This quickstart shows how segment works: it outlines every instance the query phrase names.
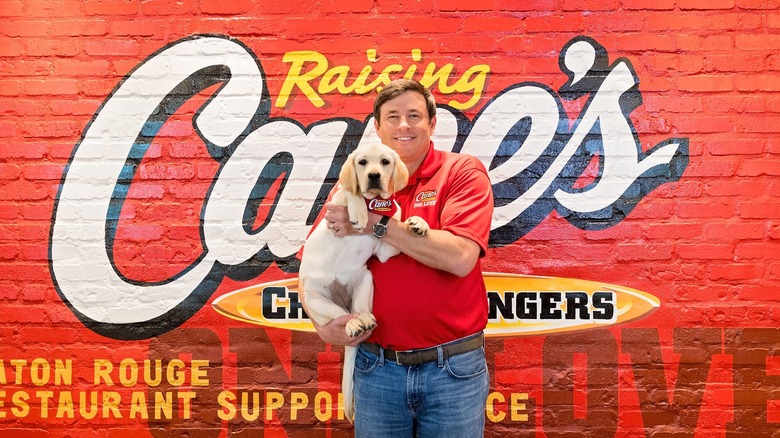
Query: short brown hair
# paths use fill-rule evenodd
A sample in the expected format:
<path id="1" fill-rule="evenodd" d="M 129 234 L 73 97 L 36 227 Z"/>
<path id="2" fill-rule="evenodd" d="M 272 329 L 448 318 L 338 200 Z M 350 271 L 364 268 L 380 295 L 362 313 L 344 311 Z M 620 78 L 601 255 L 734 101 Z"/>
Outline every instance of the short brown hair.
<path id="1" fill-rule="evenodd" d="M 408 91 L 416 92 L 422 95 L 425 99 L 429 120 L 432 120 L 436 113 L 436 104 L 431 92 L 418 81 L 411 79 L 398 79 L 392 81 L 380 91 L 374 103 L 373 112 L 374 117 L 377 123 L 379 123 L 381 106 L 388 101 L 395 98 Z"/>

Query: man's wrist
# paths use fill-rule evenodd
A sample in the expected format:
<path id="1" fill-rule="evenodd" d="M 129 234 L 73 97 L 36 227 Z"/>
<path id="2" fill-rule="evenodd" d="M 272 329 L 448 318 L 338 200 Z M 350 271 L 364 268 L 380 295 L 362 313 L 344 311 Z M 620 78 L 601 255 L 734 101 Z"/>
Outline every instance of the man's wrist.
<path id="1" fill-rule="evenodd" d="M 388 226 L 387 226 L 390 219 L 389 216 L 382 216 L 378 222 L 373 226 L 373 236 L 379 239 L 383 238 L 387 234 Z"/>

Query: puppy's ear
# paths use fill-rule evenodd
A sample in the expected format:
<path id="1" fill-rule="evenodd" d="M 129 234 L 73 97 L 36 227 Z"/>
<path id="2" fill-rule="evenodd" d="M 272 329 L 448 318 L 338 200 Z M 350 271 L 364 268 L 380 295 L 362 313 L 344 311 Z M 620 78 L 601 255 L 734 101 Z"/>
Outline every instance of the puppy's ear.
<path id="1" fill-rule="evenodd" d="M 359 188 L 355 166 L 354 152 L 348 156 L 339 174 L 339 182 L 343 189 L 349 193 L 357 195 L 359 194 Z"/>
<path id="2" fill-rule="evenodd" d="M 405 188 L 408 183 L 409 175 L 408 170 L 398 154 L 395 152 L 394 163 L 395 163 L 394 168 L 391 187 L 392 185 L 393 192 L 396 192 Z"/>

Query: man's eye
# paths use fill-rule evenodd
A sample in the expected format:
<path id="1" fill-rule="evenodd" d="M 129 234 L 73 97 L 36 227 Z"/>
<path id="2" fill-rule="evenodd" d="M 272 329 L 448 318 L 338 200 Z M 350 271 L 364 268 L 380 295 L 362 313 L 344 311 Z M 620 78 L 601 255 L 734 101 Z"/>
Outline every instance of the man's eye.
<path id="1" fill-rule="evenodd" d="M 358 161 L 358 164 L 362 166 L 365 166 L 367 164 L 367 160 L 366 159 L 362 159 Z"/>

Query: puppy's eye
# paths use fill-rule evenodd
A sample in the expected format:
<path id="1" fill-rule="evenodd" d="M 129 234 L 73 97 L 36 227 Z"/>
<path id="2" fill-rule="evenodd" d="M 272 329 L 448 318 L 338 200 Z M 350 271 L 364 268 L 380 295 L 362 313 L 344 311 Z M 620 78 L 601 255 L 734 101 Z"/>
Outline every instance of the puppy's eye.
<path id="1" fill-rule="evenodd" d="M 362 166 L 365 166 L 367 164 L 367 160 L 366 159 L 362 159 L 358 161 L 358 164 Z"/>
<path id="2" fill-rule="evenodd" d="M 390 164 L 390 161 L 387 159 L 382 159 L 381 161 L 382 165 L 386 166 Z"/>

